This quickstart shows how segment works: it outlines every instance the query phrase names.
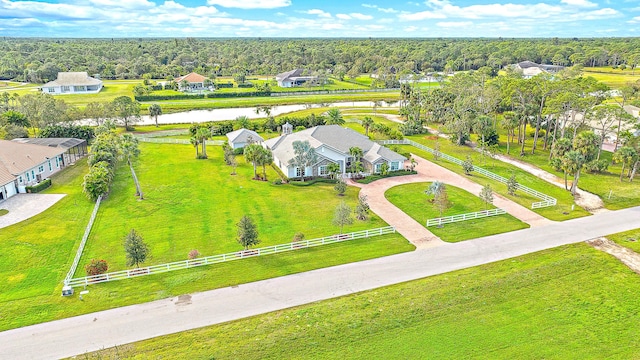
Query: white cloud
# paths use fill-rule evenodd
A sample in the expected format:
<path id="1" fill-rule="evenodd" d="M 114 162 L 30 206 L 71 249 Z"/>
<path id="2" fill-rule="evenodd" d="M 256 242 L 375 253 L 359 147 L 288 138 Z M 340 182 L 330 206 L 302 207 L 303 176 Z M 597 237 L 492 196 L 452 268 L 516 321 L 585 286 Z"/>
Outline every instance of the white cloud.
<path id="1" fill-rule="evenodd" d="M 405 33 L 406 32 L 414 32 L 418 30 L 419 28 L 415 26 L 408 26 L 403 29 Z"/>
<path id="2" fill-rule="evenodd" d="M 327 18 L 331 18 L 331 14 L 322 10 L 318 9 L 313 9 L 303 12 L 310 15 L 316 15 L 320 17 Z"/>
<path id="3" fill-rule="evenodd" d="M 275 8 L 286 7 L 291 5 L 291 0 L 207 0 L 207 5 L 217 5 L 228 8 L 255 9 L 270 9 Z"/>
<path id="4" fill-rule="evenodd" d="M 403 20 L 412 21 L 417 21 L 429 19 L 442 19 L 446 18 L 446 15 L 439 13 L 438 13 L 431 11 L 421 11 L 423 12 L 411 13 L 403 13 L 399 15 L 399 18 Z"/>
<path id="5" fill-rule="evenodd" d="M 322 25 L 322 29 L 325 30 L 336 30 L 343 29 L 344 27 L 344 25 L 337 23 L 327 23 Z"/>
<path id="6" fill-rule="evenodd" d="M 595 3 L 591 2 L 587 0 L 561 0 L 561 3 L 564 4 L 571 6 L 580 7 L 584 7 L 589 8 L 595 7 L 599 6 Z"/>
<path id="7" fill-rule="evenodd" d="M 348 20 L 352 19 L 352 17 L 346 14 L 336 14 L 336 17 L 343 20 Z"/>
<path id="8" fill-rule="evenodd" d="M 349 15 L 354 18 L 356 19 L 363 20 L 369 20 L 373 19 L 373 16 L 363 14 L 359 13 L 350 13 Z"/>
<path id="9" fill-rule="evenodd" d="M 379 11 L 386 13 L 396 13 L 399 11 L 392 8 L 384 8 L 377 6 L 379 5 L 367 4 L 366 3 L 361 5 L 364 6 L 362 7 L 376 9 Z"/>
<path id="10" fill-rule="evenodd" d="M 471 22 L 439 22 L 435 24 L 439 27 L 448 28 L 459 28 L 472 26 L 474 24 Z"/>

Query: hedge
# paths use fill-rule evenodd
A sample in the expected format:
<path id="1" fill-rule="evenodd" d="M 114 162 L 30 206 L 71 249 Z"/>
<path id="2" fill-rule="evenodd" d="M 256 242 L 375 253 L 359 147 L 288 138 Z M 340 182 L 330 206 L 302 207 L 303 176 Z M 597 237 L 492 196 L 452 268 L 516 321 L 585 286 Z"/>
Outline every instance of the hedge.
<path id="1" fill-rule="evenodd" d="M 51 179 L 46 179 L 33 186 L 26 186 L 26 189 L 25 187 L 27 193 L 37 193 L 51 186 L 52 182 L 51 183 Z"/>
<path id="2" fill-rule="evenodd" d="M 145 95 L 135 96 L 135 101 L 146 102 L 150 101 L 173 100 L 186 100 L 193 99 L 216 98 L 223 98 L 246 97 L 255 97 L 270 96 L 272 92 L 268 91 L 254 91 L 252 92 L 243 92 L 223 93 L 219 93 L 215 92 L 204 94 L 192 94 L 158 95 Z"/>
<path id="3" fill-rule="evenodd" d="M 404 170 L 398 170 L 396 171 L 392 171 L 388 172 L 388 174 L 384 176 L 379 174 L 367 176 L 366 178 L 356 180 L 356 182 L 363 184 L 368 184 L 374 181 L 385 178 L 390 177 L 409 175 L 416 174 L 418 173 L 416 171 Z"/>
<path id="4" fill-rule="evenodd" d="M 310 186 L 316 183 L 328 183 L 333 184 L 337 183 L 337 180 L 333 179 L 323 178 L 314 178 L 303 182 L 296 180 L 291 180 L 290 179 L 289 184 L 296 186 Z"/>
<path id="5" fill-rule="evenodd" d="M 233 83 L 216 83 L 215 86 L 217 88 L 233 88 Z"/>

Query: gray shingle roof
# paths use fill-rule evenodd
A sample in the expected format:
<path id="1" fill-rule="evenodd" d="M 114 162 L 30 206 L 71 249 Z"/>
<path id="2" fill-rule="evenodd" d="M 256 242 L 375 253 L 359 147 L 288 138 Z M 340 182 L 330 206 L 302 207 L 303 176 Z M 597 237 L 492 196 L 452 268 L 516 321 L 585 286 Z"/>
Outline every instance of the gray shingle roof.
<path id="1" fill-rule="evenodd" d="M 57 147 L 65 149 L 69 149 L 74 147 L 87 141 L 74 138 L 18 138 L 11 141 L 27 144 L 42 145 L 42 146 Z"/>
<path id="2" fill-rule="evenodd" d="M 247 143 L 250 137 L 254 141 L 259 142 L 263 142 L 264 140 L 259 134 L 254 131 L 243 128 L 242 129 L 236 130 L 226 134 L 228 139 L 229 143 Z"/>
<path id="3" fill-rule="evenodd" d="M 372 141 L 367 137 L 351 129 L 341 127 L 337 125 L 325 125 L 311 128 L 289 135 L 284 135 L 277 138 L 269 139 L 265 143 L 273 152 L 274 156 L 278 158 L 281 162 L 286 163 L 294 156 L 293 145 L 293 141 L 309 141 L 312 147 L 316 149 L 323 145 L 330 147 L 343 154 L 349 154 L 350 147 L 358 147 L 362 149 L 364 154 L 363 159 L 372 163 L 382 158 L 389 160 L 407 160 L 404 156 L 396 153 L 391 150 Z"/>
<path id="4" fill-rule="evenodd" d="M 87 72 L 59 72 L 56 80 L 46 83 L 41 87 L 67 86 L 84 86 L 99 85 L 103 82 L 101 80 L 88 76 Z"/>

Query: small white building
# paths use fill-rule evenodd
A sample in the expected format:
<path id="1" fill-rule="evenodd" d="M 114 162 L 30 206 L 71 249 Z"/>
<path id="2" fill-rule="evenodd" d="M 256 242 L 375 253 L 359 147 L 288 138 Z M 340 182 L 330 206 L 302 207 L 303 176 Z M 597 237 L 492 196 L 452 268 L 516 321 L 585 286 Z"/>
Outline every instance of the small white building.
<path id="1" fill-rule="evenodd" d="M 516 64 L 508 65 L 518 71 L 520 71 L 525 79 L 529 79 L 540 74 L 545 73 L 549 73 L 554 74 L 560 71 L 565 68 L 563 66 L 546 64 L 539 64 L 529 61 L 523 61 Z"/>
<path id="2" fill-rule="evenodd" d="M 247 145 L 253 143 L 261 144 L 265 141 L 259 134 L 254 131 L 243 128 L 227 133 L 226 136 L 227 136 L 229 145 L 234 149 L 243 148 Z"/>
<path id="3" fill-rule="evenodd" d="M 44 84 L 41 88 L 43 93 L 54 95 L 63 94 L 81 94 L 96 93 L 100 92 L 103 86 L 103 82 L 101 80 L 88 76 L 87 72 L 59 72 L 56 80 Z"/>

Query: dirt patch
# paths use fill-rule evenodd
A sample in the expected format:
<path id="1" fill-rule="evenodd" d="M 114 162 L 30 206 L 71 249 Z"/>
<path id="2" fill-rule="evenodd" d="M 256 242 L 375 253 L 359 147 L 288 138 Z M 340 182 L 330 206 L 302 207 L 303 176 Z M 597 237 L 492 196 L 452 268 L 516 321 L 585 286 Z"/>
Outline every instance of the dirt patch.
<path id="1" fill-rule="evenodd" d="M 175 305 L 180 306 L 189 305 L 192 303 L 191 298 L 192 300 L 192 296 L 187 294 L 185 295 L 180 295 L 175 303 Z"/>
<path id="2" fill-rule="evenodd" d="M 633 271 L 638 274 L 640 274 L 640 254 L 639 254 L 604 237 L 599 238 L 587 241 L 587 243 L 596 249 L 607 253 L 614 256 L 618 259 Z"/>

